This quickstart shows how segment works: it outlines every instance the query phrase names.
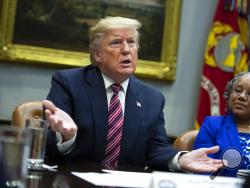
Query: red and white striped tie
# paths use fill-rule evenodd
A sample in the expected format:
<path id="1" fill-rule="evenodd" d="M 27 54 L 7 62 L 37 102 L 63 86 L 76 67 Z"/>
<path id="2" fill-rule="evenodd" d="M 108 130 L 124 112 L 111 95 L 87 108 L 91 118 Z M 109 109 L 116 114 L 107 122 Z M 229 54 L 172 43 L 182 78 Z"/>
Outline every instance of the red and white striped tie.
<path id="1" fill-rule="evenodd" d="M 108 116 L 108 125 L 107 144 L 105 150 L 104 158 L 102 162 L 104 168 L 111 169 L 116 169 L 118 166 L 118 157 L 119 159 L 121 141 L 123 126 L 124 119 L 123 115 L 122 108 L 119 98 L 119 91 L 121 87 L 119 84 L 115 84 L 111 85 L 113 92 L 113 93 L 112 97 L 110 101 Z"/>

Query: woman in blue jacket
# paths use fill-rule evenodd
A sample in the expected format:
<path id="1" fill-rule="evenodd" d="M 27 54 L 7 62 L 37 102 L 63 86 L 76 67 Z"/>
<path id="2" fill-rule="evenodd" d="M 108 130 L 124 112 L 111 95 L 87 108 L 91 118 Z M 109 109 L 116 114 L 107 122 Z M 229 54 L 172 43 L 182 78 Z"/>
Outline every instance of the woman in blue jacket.
<path id="1" fill-rule="evenodd" d="M 209 156 L 216 159 L 223 159 L 223 153 L 229 149 L 232 148 L 240 152 L 240 159 L 235 159 L 239 165 L 235 168 L 230 168 L 230 165 L 220 173 L 220 175 L 227 176 L 236 176 L 238 169 L 250 169 L 250 73 L 239 73 L 228 83 L 225 89 L 224 96 L 226 100 L 227 107 L 227 111 L 226 115 L 220 116 L 212 116 L 206 117 L 200 129 L 196 139 L 194 143 L 194 149 L 214 146 L 219 144 L 220 150 L 215 154 Z M 228 161 L 228 163 L 233 163 L 236 161 Z"/>

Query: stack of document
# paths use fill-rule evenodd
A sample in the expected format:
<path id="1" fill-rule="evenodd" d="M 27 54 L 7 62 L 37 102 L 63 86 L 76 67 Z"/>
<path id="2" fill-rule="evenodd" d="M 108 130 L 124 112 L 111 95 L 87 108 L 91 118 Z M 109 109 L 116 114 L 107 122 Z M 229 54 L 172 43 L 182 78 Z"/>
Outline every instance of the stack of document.
<path id="1" fill-rule="evenodd" d="M 237 175 L 239 177 L 244 177 L 242 178 L 250 176 L 250 170 L 248 169 L 239 169 Z"/>
<path id="2" fill-rule="evenodd" d="M 213 180 L 209 178 L 210 177 L 206 175 L 186 174 L 182 173 L 162 172 L 145 173 L 131 172 L 119 171 L 107 170 L 103 170 L 103 173 L 87 172 L 89 173 L 72 172 L 72 174 L 89 182 L 95 185 L 100 186 L 122 187 L 153 188 L 167 188 L 171 187 L 176 188 L 187 188 L 185 187 L 200 188 L 241 188 L 245 180 L 241 178 L 225 177 L 218 176 Z"/>
<path id="3" fill-rule="evenodd" d="M 121 171 L 107 170 L 103 170 L 104 173 L 87 172 L 87 173 L 76 172 L 72 172 L 72 174 L 89 182 L 97 186 L 102 186 L 121 187 L 135 187 L 142 188 L 149 187 L 149 186 L 151 182 L 152 174 L 150 173 L 129 172 Z"/>
<path id="4" fill-rule="evenodd" d="M 242 188 L 243 184 L 244 184 L 245 180 L 241 178 L 231 177 L 225 177 L 219 176 L 215 177 L 212 181 L 209 176 L 205 175 L 190 174 L 178 173 L 157 172 L 156 172 L 154 172 L 153 175 L 152 182 L 150 186 L 150 188 L 160 188 L 164 187 L 183 188 L 189 187 L 196 188 Z"/>

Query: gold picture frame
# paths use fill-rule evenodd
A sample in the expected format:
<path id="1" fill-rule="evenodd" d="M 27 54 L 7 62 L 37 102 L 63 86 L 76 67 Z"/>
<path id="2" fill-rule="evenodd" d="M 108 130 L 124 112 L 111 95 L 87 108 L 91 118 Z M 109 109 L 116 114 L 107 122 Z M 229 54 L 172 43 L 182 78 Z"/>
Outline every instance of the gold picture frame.
<path id="1" fill-rule="evenodd" d="M 44 47 L 33 45 L 21 44 L 13 42 L 15 30 L 15 19 L 18 0 L 0 0 L 0 9 L 1 13 L 0 28 L 0 59 L 5 60 L 19 62 L 34 63 L 32 64 L 47 65 L 65 66 L 76 67 L 90 64 L 89 57 L 89 53 L 70 50 L 65 50 L 61 49 Z M 177 52 L 179 32 L 179 26 L 181 6 L 181 0 L 165 0 L 165 10 L 163 32 L 162 42 L 161 46 L 160 61 L 139 59 L 138 65 L 136 71 L 136 75 L 141 77 L 165 80 L 174 80 L 176 72 Z"/>

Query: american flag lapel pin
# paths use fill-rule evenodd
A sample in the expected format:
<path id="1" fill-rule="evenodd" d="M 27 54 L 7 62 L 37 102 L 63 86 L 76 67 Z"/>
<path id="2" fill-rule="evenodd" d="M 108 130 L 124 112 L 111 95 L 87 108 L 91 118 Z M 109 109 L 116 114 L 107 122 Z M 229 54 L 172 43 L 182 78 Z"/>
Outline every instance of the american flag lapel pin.
<path id="1" fill-rule="evenodd" d="M 141 103 L 137 101 L 136 103 L 138 107 L 141 107 Z"/>

